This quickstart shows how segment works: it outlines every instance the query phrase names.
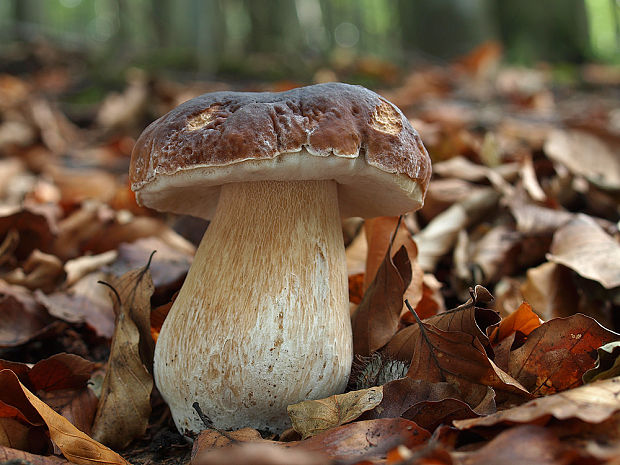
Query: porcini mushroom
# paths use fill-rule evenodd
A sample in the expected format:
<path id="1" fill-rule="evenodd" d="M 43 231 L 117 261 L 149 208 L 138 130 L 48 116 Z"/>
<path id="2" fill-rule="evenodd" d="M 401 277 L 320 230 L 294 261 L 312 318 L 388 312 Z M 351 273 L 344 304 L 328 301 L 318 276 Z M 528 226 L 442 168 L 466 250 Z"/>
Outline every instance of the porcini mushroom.
<path id="1" fill-rule="evenodd" d="M 196 409 L 195 402 L 217 429 L 247 427 L 277 432 L 289 426 L 285 406 L 307 399 L 322 398 L 344 390 L 352 362 L 352 343 L 341 217 L 395 215 L 421 207 L 430 175 L 430 159 L 419 137 L 403 114 L 391 103 L 363 87 L 332 83 L 299 88 L 280 93 L 215 92 L 189 100 L 151 124 L 137 141 L 131 158 L 130 178 L 139 203 L 158 210 L 193 215 L 211 219 L 186 280 L 162 328 L 156 346 L 154 366 L 155 382 L 170 408 L 179 432 L 192 434 L 206 428 Z"/>

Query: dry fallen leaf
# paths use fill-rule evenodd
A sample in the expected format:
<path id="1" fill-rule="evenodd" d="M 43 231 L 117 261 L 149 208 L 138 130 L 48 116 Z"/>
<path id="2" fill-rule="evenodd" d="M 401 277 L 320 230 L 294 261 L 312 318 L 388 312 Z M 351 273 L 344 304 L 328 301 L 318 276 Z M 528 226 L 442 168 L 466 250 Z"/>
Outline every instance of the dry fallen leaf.
<path id="1" fill-rule="evenodd" d="M 602 229 L 596 222 L 586 215 L 579 215 L 556 231 L 547 260 L 567 266 L 586 278 L 597 281 L 608 289 L 620 286 L 620 244 L 606 233 Z"/>
<path id="2" fill-rule="evenodd" d="M 191 465 L 222 465 L 241 464 L 264 465 L 327 465 L 331 462 L 328 457 L 321 453 L 282 447 L 281 445 L 267 442 L 252 442 L 238 444 L 231 447 L 221 448 L 206 451 L 198 455 L 192 460 Z"/>
<path id="3" fill-rule="evenodd" d="M 392 418 L 400 417 L 409 419 L 428 431 L 434 431 L 439 424 L 449 424 L 452 420 L 476 417 L 482 414 L 494 413 L 496 409 L 492 394 L 489 399 L 472 409 L 467 403 L 460 399 L 460 393 L 455 385 L 447 382 L 432 383 L 424 380 L 413 379 L 408 377 L 389 382 L 383 386 L 384 397 L 378 406 L 362 415 L 361 419 Z"/>
<path id="4" fill-rule="evenodd" d="M 14 286 L 0 280 L 0 347 L 14 347 L 25 343 L 54 329 L 58 325 L 49 315 L 41 305 L 36 302 L 30 291 L 20 286 Z"/>
<path id="5" fill-rule="evenodd" d="M 558 420 L 578 419 L 584 422 L 594 424 L 603 422 L 620 410 L 620 404 L 617 399 L 620 394 L 620 376 L 609 380 L 599 381 L 576 388 L 530 401 L 522 405 L 515 407 L 487 416 L 479 418 L 455 421 L 453 425 L 462 430 L 480 427 L 487 427 L 500 424 L 547 423 L 552 417 Z"/>
<path id="6" fill-rule="evenodd" d="M 620 162 L 616 153 L 612 147 L 596 136 L 585 132 L 574 130 L 568 131 L 556 130 L 549 135 L 544 147 L 545 153 L 553 160 L 563 164 L 574 174 L 584 176 L 591 182 L 601 187 L 616 190 L 620 190 Z"/>
<path id="7" fill-rule="evenodd" d="M 367 356 L 384 346 L 397 331 L 404 293 L 411 279 L 411 266 L 406 250 L 403 245 L 395 255 L 391 257 L 391 246 L 388 250 L 373 282 L 366 292 L 360 304 L 352 318 L 353 340 L 354 353 L 361 356 Z"/>
<path id="8" fill-rule="evenodd" d="M 108 297 L 106 289 L 97 282 L 107 278 L 103 272 L 93 272 L 83 277 L 66 289 L 46 295 L 39 290 L 35 291 L 36 300 L 44 306 L 52 316 L 71 323 L 86 323 L 99 335 L 108 339 L 112 337 L 114 329 L 114 313 L 113 306 Z"/>
<path id="9" fill-rule="evenodd" d="M 80 465 L 112 464 L 117 465 L 129 465 L 126 461 L 116 453 L 92 439 L 72 425 L 67 419 L 57 413 L 20 383 L 16 375 L 9 369 L 0 370 L 0 385 L 2 389 L 0 393 L 0 401 L 11 404 L 22 412 L 26 412 L 29 418 L 40 418 L 48 426 L 51 439 L 71 462 Z"/>
<path id="10" fill-rule="evenodd" d="M 496 345 L 500 342 L 505 339 L 511 334 L 518 331 L 527 337 L 534 329 L 540 326 L 542 322 L 536 313 L 533 312 L 532 308 L 527 302 L 523 302 L 518 308 L 507 317 L 501 320 L 498 326 L 494 328 L 491 334 L 490 339 L 493 345 Z"/>
<path id="11" fill-rule="evenodd" d="M 500 317 L 495 311 L 476 306 L 476 293 L 467 302 L 454 309 L 427 318 L 423 322 L 445 331 L 459 331 L 470 335 L 480 341 L 485 349 L 490 348 L 490 342 L 487 336 L 487 332 L 489 328 L 499 323 Z M 391 357 L 399 360 L 410 361 L 413 356 L 414 344 L 411 342 L 419 337 L 419 326 L 415 323 L 398 332 L 385 347 L 384 352 Z M 476 287 L 481 290 L 481 296 L 486 291 L 487 295 L 481 298 L 480 303 L 489 302 L 492 298 L 486 289 L 481 286 Z"/>
<path id="12" fill-rule="evenodd" d="M 497 391 L 518 396 L 523 399 L 530 397 L 527 390 L 517 381 L 494 364 L 488 357 L 481 342 L 471 335 L 456 331 L 443 331 L 429 324 L 421 323 L 419 335 L 411 341 L 414 346 L 413 357 L 407 376 L 432 382 L 449 382 L 455 384 L 461 392 L 461 398 L 474 408 L 480 404 L 488 395 L 487 388 L 491 387 Z"/>
<path id="13" fill-rule="evenodd" d="M 367 219 L 364 224 L 365 235 L 368 243 L 367 247 L 366 268 L 364 275 L 364 291 L 368 290 L 385 258 L 388 249 L 397 250 L 404 246 L 406 248 L 411 268 L 411 278 L 404 293 L 403 300 L 407 298 L 412 305 L 417 305 L 422 296 L 422 288 L 423 272 L 417 263 L 416 259 L 418 251 L 410 233 L 402 220 L 398 217 L 378 217 Z M 403 312 L 407 308 L 403 305 Z"/>
<path id="14" fill-rule="evenodd" d="M 615 341 L 597 348 L 598 355 L 595 366 L 591 369 L 585 372 L 582 379 L 584 383 L 588 383 L 600 380 L 609 379 L 615 377 L 620 376 L 620 341 Z"/>
<path id="15" fill-rule="evenodd" d="M 454 454 L 460 465 L 475 465 L 482 464 L 505 465 L 567 465 L 579 463 L 576 459 L 577 452 L 569 446 L 559 441 L 557 437 L 549 430 L 536 425 L 525 425 L 510 429 L 500 434 L 490 442 L 474 452 L 465 452 Z"/>
<path id="16" fill-rule="evenodd" d="M 596 320 L 581 314 L 577 314 L 567 318 L 558 318 L 545 323 L 530 333 L 525 344 L 510 353 L 508 372 L 535 396 L 541 396 L 551 394 L 578 386 L 582 383 L 582 376 L 584 372 L 594 366 L 596 358 L 596 349 L 605 344 L 619 339 L 620 335 L 609 330 L 600 325 Z"/>
<path id="17" fill-rule="evenodd" d="M 33 454 L 12 448 L 0 446 L 0 459 L 1 463 L 12 464 L 19 464 L 26 463 L 30 465 L 69 465 L 71 462 L 56 456 L 51 455 L 47 456 Z"/>
<path id="18" fill-rule="evenodd" d="M 500 196 L 495 190 L 488 188 L 473 193 L 462 201 L 455 204 L 435 217 L 425 228 L 413 237 L 418 247 L 418 262 L 424 271 L 434 271 L 439 260 L 450 251 L 456 242 L 459 231 L 477 222 L 482 217 L 489 214 L 495 207 Z"/>
<path id="19" fill-rule="evenodd" d="M 111 295 L 117 317 L 108 366 L 104 380 L 98 409 L 93 428 L 93 437 L 101 442 L 116 448 L 126 447 L 133 439 L 143 434 L 146 430 L 151 409 L 150 398 L 153 382 L 152 376 L 147 368 L 152 366 L 153 346 L 150 330 L 150 299 L 154 289 L 148 268 L 151 262 L 144 267 L 128 272 L 119 279 L 115 280 L 109 285 L 112 291 Z"/>
<path id="20" fill-rule="evenodd" d="M 327 455 L 331 460 L 338 461 L 368 460 L 384 458 L 388 451 L 400 444 L 410 447 L 421 445 L 430 438 L 430 433 L 413 422 L 400 418 L 358 421 L 334 428 L 302 441 L 296 441 L 284 444 L 283 446 L 301 450 L 316 452 Z"/>
<path id="21" fill-rule="evenodd" d="M 381 401 L 383 397 L 383 388 L 379 386 L 356 391 L 352 391 L 342 394 L 334 395 L 324 399 L 304 401 L 287 407 L 288 414 L 291 419 L 293 427 L 304 439 L 354 420 L 364 412 L 375 408 Z"/>

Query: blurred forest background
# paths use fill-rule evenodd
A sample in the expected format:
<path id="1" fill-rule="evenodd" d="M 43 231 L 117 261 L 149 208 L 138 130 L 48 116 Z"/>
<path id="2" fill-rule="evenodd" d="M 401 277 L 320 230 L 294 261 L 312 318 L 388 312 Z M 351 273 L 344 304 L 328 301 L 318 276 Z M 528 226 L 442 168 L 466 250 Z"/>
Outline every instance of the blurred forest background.
<path id="1" fill-rule="evenodd" d="M 347 70 L 346 80 L 372 85 L 372 78 L 397 79 L 398 69 L 422 62 L 439 64 L 465 54 L 483 42 L 494 41 L 502 45 L 505 61 L 528 66 L 543 61 L 561 65 L 591 62 L 620 63 L 620 3 L 615 0 L 374 0 L 3 0 L 0 4 L 0 72 L 19 72 L 21 67 L 33 66 L 22 44 L 54 45 L 82 56 L 96 77 L 114 80 L 126 67 L 135 66 L 157 72 L 164 72 L 177 79 L 224 78 L 266 80 L 291 79 L 308 82 L 321 70 Z"/>

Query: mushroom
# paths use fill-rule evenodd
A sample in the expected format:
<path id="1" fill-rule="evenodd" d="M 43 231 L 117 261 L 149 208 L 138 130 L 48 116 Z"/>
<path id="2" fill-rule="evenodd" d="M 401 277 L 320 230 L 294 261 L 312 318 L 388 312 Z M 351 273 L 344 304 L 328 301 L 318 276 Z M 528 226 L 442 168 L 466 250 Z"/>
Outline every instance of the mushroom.
<path id="1" fill-rule="evenodd" d="M 155 209 L 211 219 L 186 279 L 162 327 L 155 350 L 154 377 L 160 392 L 170 408 L 178 430 L 189 435 L 205 428 L 200 409 L 217 429 L 235 429 L 247 426 L 276 433 L 290 426 L 285 409 L 289 404 L 339 393 L 346 387 L 352 360 L 352 341 L 341 217 L 395 215 L 421 207 L 430 176 L 430 159 L 416 131 L 393 104 L 363 87 L 330 82 L 279 93 L 217 92 L 203 95 L 184 103 L 148 126 L 139 138 L 132 153 L 130 176 L 138 203 Z"/>

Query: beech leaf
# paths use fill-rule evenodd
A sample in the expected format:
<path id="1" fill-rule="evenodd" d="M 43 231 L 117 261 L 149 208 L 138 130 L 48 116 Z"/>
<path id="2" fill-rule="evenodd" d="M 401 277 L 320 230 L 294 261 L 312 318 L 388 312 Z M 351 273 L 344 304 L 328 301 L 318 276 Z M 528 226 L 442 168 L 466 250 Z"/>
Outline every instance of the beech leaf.
<path id="1" fill-rule="evenodd" d="M 510 353 L 508 372 L 532 393 L 537 396 L 542 396 L 552 394 L 581 385 L 584 372 L 593 367 L 596 360 L 596 349 L 605 344 L 619 339 L 620 335 L 609 330 L 600 325 L 596 320 L 581 314 L 577 314 L 567 318 L 559 318 L 548 321 L 530 333 L 525 344 Z"/>
<path id="2" fill-rule="evenodd" d="M 620 376 L 620 341 L 614 341 L 603 346 L 597 349 L 598 355 L 595 367 L 585 372 L 582 378 L 584 383 L 607 379 L 618 376 Z"/>
<path id="3" fill-rule="evenodd" d="M 116 453 L 94 440 L 78 429 L 65 418 L 56 412 L 26 388 L 11 370 L 0 370 L 0 383 L 3 387 L 2 400 L 7 393 L 8 388 L 12 394 L 11 401 L 19 410 L 25 412 L 30 419 L 38 417 L 47 425 L 51 439 L 71 462 L 80 465 L 99 465 L 103 464 L 128 465 L 126 461 Z"/>
<path id="4" fill-rule="evenodd" d="M 618 399 L 620 395 L 620 376 L 610 379 L 592 383 L 559 393 L 532 400 L 522 405 L 480 418 L 454 421 L 454 425 L 459 429 L 463 430 L 478 427 L 487 427 L 505 423 L 510 424 L 518 424 L 538 422 L 546 423 L 550 416 L 558 420 L 577 419 L 593 424 L 600 423 L 610 418 L 620 410 Z"/>
<path id="5" fill-rule="evenodd" d="M 152 366 L 153 342 L 150 332 L 150 298 L 153 293 L 154 287 L 148 268 L 150 262 L 144 268 L 129 271 L 111 285 L 116 315 L 116 324 L 107 371 L 104 380 L 99 404 L 93 428 L 93 437 L 103 443 L 115 448 L 125 447 L 135 438 L 142 435 L 146 430 L 151 409 L 150 402 L 153 380 L 148 368 Z"/>
<path id="6" fill-rule="evenodd" d="M 548 257 L 549 260 L 571 268 L 583 277 L 597 281 L 606 288 L 609 289 L 620 286 L 620 244 L 610 236 L 590 217 L 580 214 L 555 232 Z"/>
<path id="7" fill-rule="evenodd" d="M 408 286 L 411 279 L 411 266 L 405 246 L 401 246 L 392 259 L 390 246 L 373 281 L 364 296 L 352 319 L 354 353 L 363 356 L 367 356 L 384 346 L 396 332 L 398 327 L 404 293 Z"/>
<path id="8" fill-rule="evenodd" d="M 303 439 L 307 438 L 356 419 L 364 412 L 375 408 L 381 401 L 383 397 L 383 388 L 379 386 L 356 391 L 348 392 L 344 394 L 334 395 L 324 399 L 304 401 L 287 407 L 287 411 L 295 430 L 300 433 Z"/>

